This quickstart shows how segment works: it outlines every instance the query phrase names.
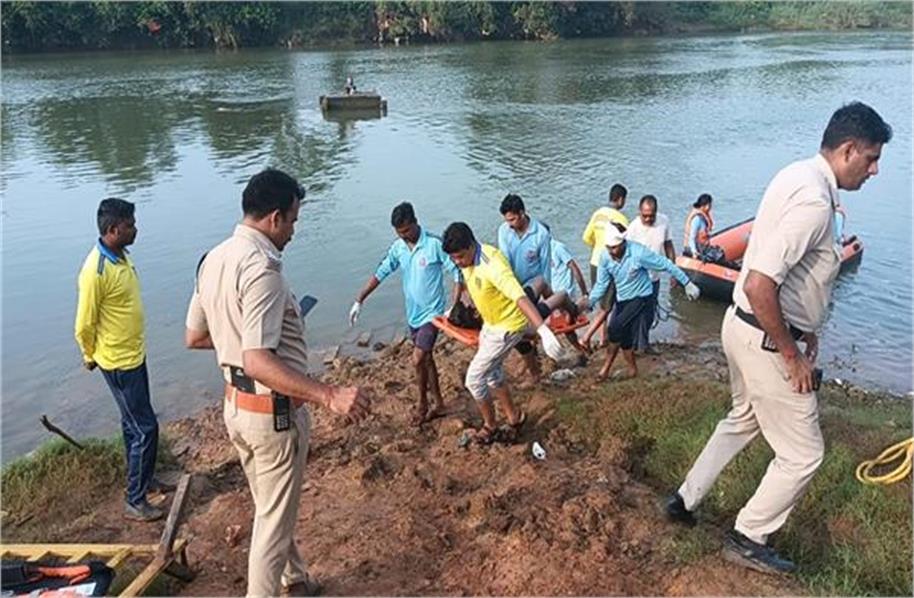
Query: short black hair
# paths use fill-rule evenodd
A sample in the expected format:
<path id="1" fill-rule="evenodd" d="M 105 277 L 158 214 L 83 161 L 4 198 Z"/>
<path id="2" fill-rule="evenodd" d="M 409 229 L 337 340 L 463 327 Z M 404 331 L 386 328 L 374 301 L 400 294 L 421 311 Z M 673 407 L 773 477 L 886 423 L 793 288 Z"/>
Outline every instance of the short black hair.
<path id="1" fill-rule="evenodd" d="M 295 200 L 302 200 L 305 196 L 305 191 L 295 178 L 278 169 L 268 168 L 251 177 L 243 191 L 242 202 L 243 214 L 261 219 L 277 209 L 284 215 L 288 212 Z"/>
<path id="2" fill-rule="evenodd" d="M 135 205 L 125 200 L 117 198 L 106 198 L 101 201 L 98 207 L 97 214 L 97 224 L 100 236 L 104 236 L 110 228 L 134 217 L 135 211 Z"/>
<path id="3" fill-rule="evenodd" d="M 518 213 L 525 211 L 525 206 L 521 197 L 516 194 L 508 194 L 503 199 L 500 206 L 500 213 L 503 215 L 510 213 L 520 214 Z"/>
<path id="4" fill-rule="evenodd" d="M 403 226 L 407 224 L 412 224 L 417 222 L 413 207 L 409 202 L 402 202 L 393 209 L 391 215 L 391 225 L 396 228 Z"/>
<path id="5" fill-rule="evenodd" d="M 697 199 L 693 204 L 693 207 L 697 209 L 702 207 L 705 205 L 709 205 L 712 203 L 713 199 L 711 195 L 706 193 L 702 193 L 704 194 L 699 195 Z"/>
<path id="6" fill-rule="evenodd" d="M 609 192 L 609 201 L 614 202 L 620 199 L 624 200 L 627 196 L 627 189 L 621 184 L 617 183 L 613 184 Z"/>
<path id="7" fill-rule="evenodd" d="M 853 102 L 839 108 L 832 116 L 823 134 L 820 148 L 832 150 L 849 140 L 855 140 L 862 141 L 868 144 L 883 144 L 889 142 L 892 136 L 892 129 L 873 108 L 860 102 Z"/>
<path id="8" fill-rule="evenodd" d="M 476 241 L 473 233 L 469 226 L 463 222 L 454 222 L 447 227 L 444 232 L 442 244 L 443 249 L 446 253 L 450 254 L 467 249 L 473 246 Z"/>
<path id="9" fill-rule="evenodd" d="M 642 197 L 639 202 L 639 207 L 645 204 L 650 204 L 656 211 L 658 203 L 656 197 L 650 194 L 647 194 Z"/>

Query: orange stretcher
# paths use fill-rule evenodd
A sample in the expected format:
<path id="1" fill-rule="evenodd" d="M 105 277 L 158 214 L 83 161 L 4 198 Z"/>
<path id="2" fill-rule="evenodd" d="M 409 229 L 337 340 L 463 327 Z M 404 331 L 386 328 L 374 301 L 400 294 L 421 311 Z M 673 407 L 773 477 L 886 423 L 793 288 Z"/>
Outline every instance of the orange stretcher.
<path id="1" fill-rule="evenodd" d="M 432 321 L 433 325 L 446 335 L 468 346 L 473 347 L 478 346 L 478 342 L 479 330 L 459 327 L 453 324 L 444 316 L 436 316 Z M 563 314 L 553 312 L 547 320 L 548 327 L 557 335 L 565 334 L 586 326 L 590 323 L 587 316 L 583 314 L 579 315 L 576 321 L 572 323 L 568 322 L 568 318 Z"/>

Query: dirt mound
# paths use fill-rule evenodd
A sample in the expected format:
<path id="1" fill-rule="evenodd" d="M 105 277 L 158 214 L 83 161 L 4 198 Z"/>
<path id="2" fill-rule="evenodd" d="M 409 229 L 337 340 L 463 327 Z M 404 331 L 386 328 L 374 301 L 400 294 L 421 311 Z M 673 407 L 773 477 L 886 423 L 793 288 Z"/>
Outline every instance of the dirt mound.
<path id="1" fill-rule="evenodd" d="M 626 469 L 628 447 L 609 441 L 596 453 L 587 450 L 570 431 L 557 424 L 549 389 L 518 393 L 519 401 L 531 417 L 516 444 L 461 448 L 457 442 L 464 428 L 478 425 L 475 408 L 459 382 L 472 353 L 446 342 L 438 358 L 449 414 L 418 429 L 407 424 L 413 404 L 412 374 L 404 348 L 388 347 L 376 361 L 363 363 L 342 359 L 325 376 L 330 382 L 367 384 L 375 392 L 374 414 L 359 426 L 346 426 L 331 414 L 315 409 L 311 451 L 297 533 L 300 549 L 329 595 L 489 594 L 496 595 L 797 594 L 797 587 L 722 565 L 716 557 L 683 568 L 669 549 L 670 537 L 681 532 L 659 517 L 657 493 L 633 479 Z M 221 416 L 215 408 L 200 417 L 177 424 L 181 437 L 195 439 L 183 450 L 187 468 L 199 474 L 187 531 L 194 535 L 189 554 L 201 574 L 180 592 L 187 595 L 243 594 L 252 507 L 244 478 L 221 428 Z M 547 449 L 545 461 L 532 458 L 529 445 L 536 439 Z M 578 386 L 591 384 L 589 371 L 579 370 Z M 508 371 L 516 373 L 521 363 L 511 360 Z"/>

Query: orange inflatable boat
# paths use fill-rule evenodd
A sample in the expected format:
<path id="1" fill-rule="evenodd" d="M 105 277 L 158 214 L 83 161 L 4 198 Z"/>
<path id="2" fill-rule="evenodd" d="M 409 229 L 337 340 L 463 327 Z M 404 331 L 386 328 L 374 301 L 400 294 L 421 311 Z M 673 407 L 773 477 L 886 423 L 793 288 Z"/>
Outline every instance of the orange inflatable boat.
<path id="1" fill-rule="evenodd" d="M 710 244 L 720 247 L 724 253 L 723 263 L 704 262 L 698 259 L 681 255 L 676 260 L 676 264 L 687 273 L 691 279 L 701 290 L 702 296 L 728 302 L 732 301 L 732 292 L 737 279 L 752 228 L 754 217 L 713 233 L 710 239 Z M 861 262 L 864 247 L 862 241 L 854 235 L 844 241 L 842 252 L 841 272 L 857 265 Z"/>
<path id="2" fill-rule="evenodd" d="M 464 344 L 475 348 L 478 344 L 479 330 L 459 327 L 449 322 L 445 316 L 437 316 L 432 320 L 432 324 L 446 335 Z M 587 326 L 590 320 L 582 313 L 574 323 L 569 323 L 567 318 L 563 315 L 559 313 L 552 313 L 547 322 L 551 330 L 557 335 L 565 334 L 574 330 Z"/>

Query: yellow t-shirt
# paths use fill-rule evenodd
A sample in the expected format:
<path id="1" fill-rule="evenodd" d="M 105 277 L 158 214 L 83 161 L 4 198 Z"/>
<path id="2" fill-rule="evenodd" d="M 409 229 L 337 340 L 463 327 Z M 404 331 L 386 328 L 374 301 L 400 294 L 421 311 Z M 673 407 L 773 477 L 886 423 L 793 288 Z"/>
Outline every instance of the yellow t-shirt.
<path id="1" fill-rule="evenodd" d="M 600 258 L 602 252 L 604 248 L 604 237 L 605 227 L 611 222 L 617 223 L 627 228 L 629 224 L 627 217 L 618 210 L 610 207 L 603 207 L 596 210 L 591 217 L 582 236 L 583 241 L 592 248 L 590 264 L 596 267 L 599 266 Z"/>
<path id="2" fill-rule="evenodd" d="M 145 359 L 144 312 L 137 273 L 131 259 L 126 255 L 119 257 L 96 245 L 89 253 L 80 272 L 78 280 L 78 304 L 75 322 L 75 337 L 85 361 L 93 361 L 105 370 L 132 369 L 141 365 Z"/>
<path id="3" fill-rule="evenodd" d="M 526 317 L 517 305 L 517 301 L 526 295 L 513 273 L 505 256 L 495 247 L 480 243 L 475 265 L 461 269 L 468 291 L 484 323 L 488 328 L 513 333 L 525 329 L 528 323 Z"/>

